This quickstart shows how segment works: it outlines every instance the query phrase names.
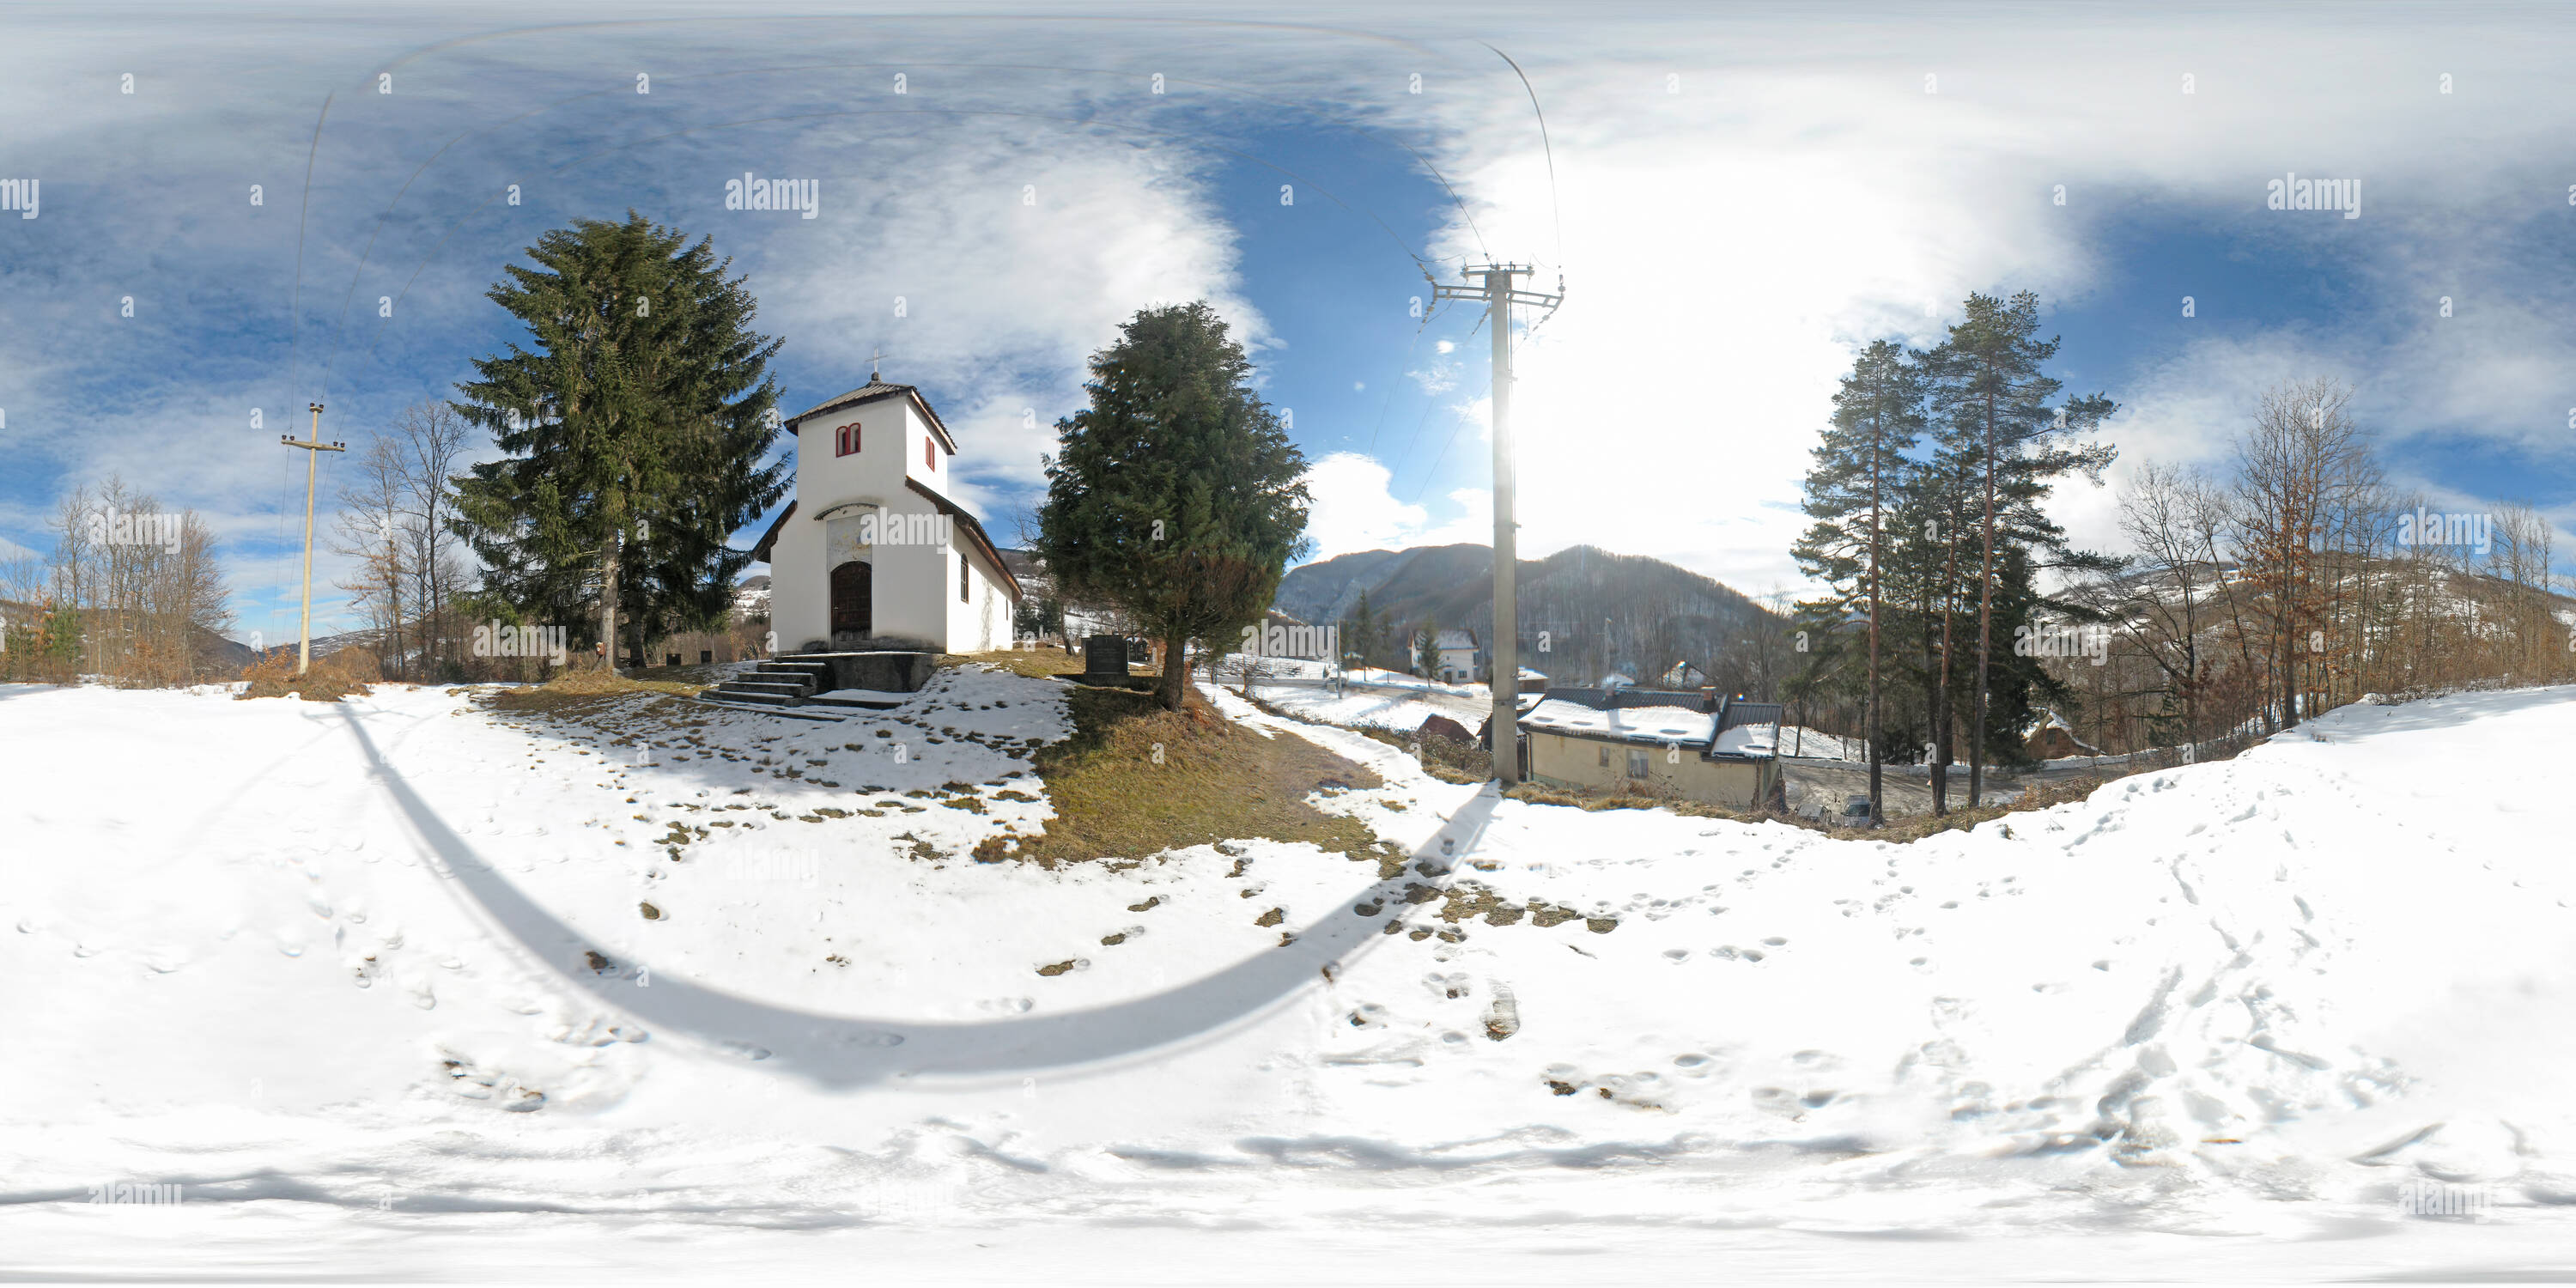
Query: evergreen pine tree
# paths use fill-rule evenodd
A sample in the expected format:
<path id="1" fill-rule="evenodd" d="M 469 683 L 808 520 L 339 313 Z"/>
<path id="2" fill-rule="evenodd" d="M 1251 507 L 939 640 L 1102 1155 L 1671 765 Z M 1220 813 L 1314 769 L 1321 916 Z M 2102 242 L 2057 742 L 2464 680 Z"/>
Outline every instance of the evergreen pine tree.
<path id="1" fill-rule="evenodd" d="M 483 558 L 486 590 L 534 619 L 570 622 L 589 609 L 615 661 L 621 619 L 633 628 L 632 652 L 640 657 L 649 631 L 708 626 L 728 605 L 733 577 L 750 559 L 727 540 L 786 493 L 788 463 L 762 463 L 779 433 L 767 363 L 781 343 L 750 330 L 756 302 L 709 245 L 630 213 L 623 224 L 586 220 L 546 233 L 528 253 L 536 267 L 513 265 L 487 295 L 527 325 L 535 345 L 475 361 L 479 379 L 460 384 L 459 414 L 491 431 L 505 455 L 458 480 L 458 516 L 450 526 Z"/>
<path id="2" fill-rule="evenodd" d="M 1344 653 L 1358 656 L 1360 667 L 1380 666 L 1384 660 L 1382 653 L 1389 643 L 1389 624 L 1385 614 L 1372 610 L 1367 590 L 1362 589 L 1350 615 L 1340 623 L 1340 640 Z"/>
<path id="3" fill-rule="evenodd" d="M 1970 807 L 1981 803 L 1985 756 L 1991 743 L 1992 651 L 1999 583 L 1998 537 L 2006 544 L 2005 563 L 2018 563 L 2026 583 L 2004 591 L 2018 602 L 2029 603 L 2029 552 L 2037 545 L 2063 550 L 2063 533 L 2036 508 L 2054 478 L 2078 469 L 2097 479 L 2114 450 L 2103 445 L 2066 446 L 2049 440 L 2057 435 L 2091 429 L 2116 408 L 2106 396 L 2093 395 L 2050 406 L 2063 384 L 2040 369 L 2059 350 L 2059 339 L 2039 340 L 2038 297 L 2025 291 L 2006 299 L 1974 293 L 1968 298 L 1963 318 L 1928 359 L 1942 472 L 1974 481 L 1978 527 L 1978 641 L 1970 698 Z"/>
<path id="4" fill-rule="evenodd" d="M 1180 710 L 1186 699 L 1185 647 L 1190 640 L 1226 641 L 1263 617 L 1290 559 L 1303 551 L 1308 505 L 1305 459 L 1249 385 L 1250 363 L 1213 310 L 1202 301 L 1141 311 L 1123 327 L 1121 339 L 1091 358 L 1090 406 L 1058 422 L 1059 452 L 1045 463 L 1050 491 L 1039 512 L 1038 552 L 1067 596 L 1115 603 L 1166 645 L 1159 699 L 1166 710 Z"/>
<path id="5" fill-rule="evenodd" d="M 1836 396 L 1832 418 L 1813 454 L 1816 462 L 1805 480 L 1805 511 L 1815 522 L 1792 550 L 1804 571 L 1833 589 L 1827 601 L 1801 606 L 1827 642 L 1817 661 L 1843 653 L 1838 643 L 1841 626 L 1855 613 L 1865 614 L 1867 625 L 1865 731 L 1869 762 L 1869 797 L 1873 819 L 1883 818 L 1883 741 L 1881 729 L 1881 660 L 1887 523 L 1906 464 L 1924 425 L 1921 357 L 1890 341 L 1878 340 L 1860 355 Z"/>

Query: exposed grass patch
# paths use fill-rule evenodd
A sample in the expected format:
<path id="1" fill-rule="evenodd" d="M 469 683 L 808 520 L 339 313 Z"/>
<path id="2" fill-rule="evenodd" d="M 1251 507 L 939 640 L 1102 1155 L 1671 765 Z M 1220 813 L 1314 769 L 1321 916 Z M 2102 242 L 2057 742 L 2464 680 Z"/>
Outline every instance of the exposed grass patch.
<path id="1" fill-rule="evenodd" d="M 537 688 L 570 696 L 618 693 L 660 693 L 687 696 L 696 694 L 709 685 L 690 681 L 659 679 L 644 679 L 598 667 L 567 670 Z"/>
<path id="2" fill-rule="evenodd" d="M 625 699 L 641 696 L 660 698 L 666 701 L 619 713 L 655 716 L 677 728 L 696 727 L 704 722 L 685 719 L 688 710 L 666 700 L 697 695 L 706 686 L 683 682 L 640 680 L 599 669 L 566 672 L 543 684 L 493 688 L 482 693 L 481 702 L 492 710 L 508 713 L 588 718 L 622 706 Z"/>
<path id="3" fill-rule="evenodd" d="M 1454 887 L 1438 892 L 1444 904 L 1434 915 L 1451 924 L 1478 918 L 1493 926 L 1517 924 L 1526 916 L 1537 926 L 1550 927 L 1576 920 L 1594 920 L 1571 908 L 1547 904 L 1533 896 L 1521 905 L 1509 904 L 1489 889 Z M 1412 889 L 1428 889 L 1423 887 L 1411 887 L 1407 893 L 1408 902 L 1421 902 L 1412 897 Z M 1601 918 L 1609 927 L 1616 927 L 1615 919 Z"/>
<path id="4" fill-rule="evenodd" d="M 2088 775 L 2052 783 L 2037 783 L 2028 787 L 2012 800 L 1959 810 L 1937 817 L 1926 814 L 1893 821 L 1882 829 L 1849 833 L 1856 838 L 1905 843 L 1950 831 L 1970 829 L 1982 823 L 2018 813 L 2038 811 L 2084 799 L 2113 778 Z"/>
<path id="5" fill-rule="evenodd" d="M 1378 840 L 1358 821 L 1327 815 L 1304 802 L 1321 784 L 1370 789 L 1383 785 L 1375 774 L 1290 733 L 1271 737 L 1233 724 L 1196 700 L 1181 712 L 1163 712 L 1149 694 L 1114 688 L 1080 688 L 1068 695 L 1073 735 L 1037 751 L 1033 762 L 1057 813 L 1042 835 L 1004 837 L 979 848 L 979 859 L 1015 858 L 1047 865 L 1111 858 L 1139 860 L 1165 850 L 1246 837 L 1308 842 L 1342 855 L 1376 857 Z"/>
<path id="6" fill-rule="evenodd" d="M 652 683 L 674 683 L 688 686 L 693 689 L 710 688 L 728 679 L 734 668 L 724 663 L 700 664 L 690 663 L 677 666 L 657 665 L 639 668 L 630 666 L 623 668 L 621 674 L 627 678 Z"/>
<path id="7" fill-rule="evenodd" d="M 970 654 L 942 654 L 936 660 L 936 665 L 944 668 L 980 663 L 1029 678 L 1072 677 L 1084 673 L 1086 662 L 1079 649 L 1069 654 L 1049 646 L 1030 650 L 1012 649 Z M 1130 666 L 1131 677 L 1138 680 L 1159 676 L 1159 672 L 1146 672 Z"/>

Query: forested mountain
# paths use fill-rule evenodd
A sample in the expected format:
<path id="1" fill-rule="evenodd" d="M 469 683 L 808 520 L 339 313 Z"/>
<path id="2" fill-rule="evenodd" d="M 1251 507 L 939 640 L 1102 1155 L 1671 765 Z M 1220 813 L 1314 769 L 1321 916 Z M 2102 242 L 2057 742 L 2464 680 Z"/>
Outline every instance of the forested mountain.
<path id="1" fill-rule="evenodd" d="M 1661 560 L 1580 546 L 1519 564 L 1518 611 L 1522 663 L 1564 682 L 1592 683 L 1614 669 L 1652 686 L 1676 662 L 1687 661 L 1729 691 L 1768 694 L 1788 668 L 1786 620 L 1726 585 Z M 1312 624 L 1343 623 L 1347 645 L 1363 594 L 1371 615 L 1387 623 L 1387 640 L 1370 658 L 1378 664 L 1403 666 L 1402 641 L 1420 627 L 1469 629 L 1489 648 L 1492 617 L 1491 549 L 1479 543 L 1347 554 L 1294 569 L 1285 577 L 1275 602 L 1277 609 Z"/>

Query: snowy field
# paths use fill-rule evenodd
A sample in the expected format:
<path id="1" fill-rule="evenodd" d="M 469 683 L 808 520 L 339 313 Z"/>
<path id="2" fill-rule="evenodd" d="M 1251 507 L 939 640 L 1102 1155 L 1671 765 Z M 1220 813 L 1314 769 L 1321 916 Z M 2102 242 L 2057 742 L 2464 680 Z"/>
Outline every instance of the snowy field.
<path id="1" fill-rule="evenodd" d="M 1781 755 L 1788 757 L 1842 761 L 1866 763 L 1866 739 L 1857 737 L 1849 739 L 1814 729 L 1784 724 L 1777 737 L 1777 746 Z"/>
<path id="2" fill-rule="evenodd" d="M 1051 814 L 1024 753 L 1066 731 L 1060 682 L 963 670 L 898 710 L 827 725 L 621 699 L 582 732 L 495 716 L 458 690 L 391 687 L 339 706 L 165 692 L 0 687 L 7 1060 L 0 1063 L 0 1272 L 15 1277 L 861 1278 L 892 1283 L 1726 1282 L 1764 1280 L 2532 1278 L 2576 1271 L 2575 914 L 2553 752 L 2576 740 L 2576 689 L 2344 709 L 2232 761 L 2119 780 L 2082 802 L 1903 847 L 1763 825 L 1526 805 L 1424 777 L 1394 748 L 1211 699 L 1267 737 L 1307 737 L 1375 768 L 1388 787 L 1314 796 L 1421 856 L 1400 876 L 1306 846 L 1256 841 L 1053 871 L 963 858 L 977 841 Z M 178 1205 L 86 1202 L 117 1183 L 182 1187 Z M 2436 1184 L 2453 1217 L 2405 1213 Z"/>
<path id="3" fill-rule="evenodd" d="M 1376 727 L 1408 734 L 1433 715 L 1447 716 L 1473 733 L 1492 713 L 1490 690 L 1484 684 L 1452 685 L 1374 668 L 1351 669 L 1347 685 L 1335 686 L 1324 663 L 1294 659 L 1260 658 L 1253 685 L 1253 697 L 1301 719 L 1348 727 Z M 1218 676 L 1239 692 L 1243 655 L 1231 654 L 1219 660 Z"/>

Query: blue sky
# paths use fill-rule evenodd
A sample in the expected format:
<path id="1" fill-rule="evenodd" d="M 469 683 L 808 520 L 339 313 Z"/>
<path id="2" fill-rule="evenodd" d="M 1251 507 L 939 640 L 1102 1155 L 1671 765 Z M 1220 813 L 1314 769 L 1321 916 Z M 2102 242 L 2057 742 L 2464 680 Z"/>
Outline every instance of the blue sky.
<path id="1" fill-rule="evenodd" d="M 407 403 L 438 395 L 514 332 L 482 292 L 544 228 L 632 209 L 714 238 L 759 296 L 793 410 L 860 383 L 880 346 L 887 378 L 922 384 L 962 439 L 968 496 L 1006 540 L 1034 493 L 1052 419 L 1078 405 L 1081 361 L 1142 305 L 1206 296 L 1233 319 L 1315 467 L 1317 553 L 1487 536 L 1486 341 L 1464 309 L 1417 322 L 1420 269 L 1498 253 L 1567 277 L 1567 307 L 1520 346 L 1525 554 L 1581 542 L 1668 558 L 1753 593 L 1798 581 L 1786 554 L 1805 451 L 1852 349 L 1879 334 L 1925 344 L 1968 290 L 2037 290 L 2065 341 L 2056 374 L 2124 405 L 2106 432 L 2127 457 L 2216 463 L 2265 384 L 2322 374 L 2347 380 L 2396 483 L 2449 510 L 2521 499 L 2576 527 L 2576 300 L 2569 299 L 2571 105 L 2557 87 L 2569 26 L 2544 8 L 2384 9 L 2358 24 L 2323 9 L 1852 9 L 1607 10 L 1315 8 L 1287 27 L 1238 11 L 1067 7 L 884 18 L 643 5 L 612 24 L 543 5 L 276 9 L 253 21 L 184 8 L 19 6 L 0 66 L 0 177 L 42 180 L 40 218 L 0 215 L 0 554 L 44 550 L 59 497 L 110 472 L 209 518 L 223 537 L 242 630 L 292 628 L 301 457 L 274 443 L 323 398 L 326 435 L 355 442 Z M 722 210 L 722 181 L 745 172 L 820 181 L 817 219 Z M 2363 216 L 2266 210 L 2263 182 L 2287 172 L 2362 180 Z M 2108 490 L 2074 487 L 2058 508 L 2078 540 L 2115 547 Z M 1543 147 L 1528 94 L 1486 41 L 1526 67 L 1552 129 Z M 338 604 L 325 554 L 315 592 L 326 623 Z"/>

